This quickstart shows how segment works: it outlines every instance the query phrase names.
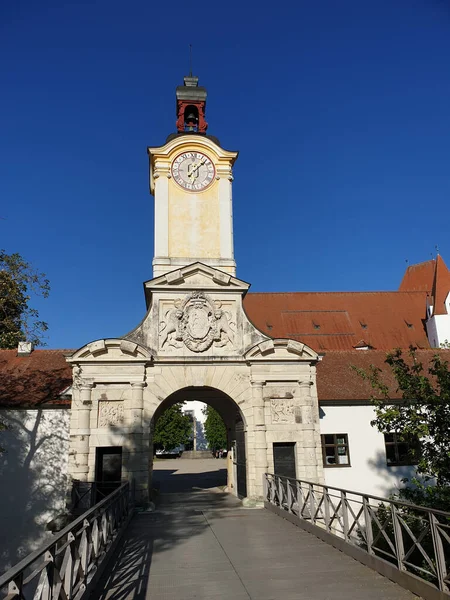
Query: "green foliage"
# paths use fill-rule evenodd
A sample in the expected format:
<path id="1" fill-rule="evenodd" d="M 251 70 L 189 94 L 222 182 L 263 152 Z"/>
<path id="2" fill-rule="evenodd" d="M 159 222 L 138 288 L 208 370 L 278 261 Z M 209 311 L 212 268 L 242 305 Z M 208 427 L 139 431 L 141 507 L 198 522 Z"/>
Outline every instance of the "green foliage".
<path id="1" fill-rule="evenodd" d="M 222 418 L 217 411 L 210 406 L 206 406 L 203 411 L 206 416 L 206 419 L 204 425 L 205 436 L 208 442 L 209 448 L 214 451 L 227 448 L 227 433 L 225 425 Z"/>
<path id="2" fill-rule="evenodd" d="M 430 566 L 417 546 L 415 546 L 411 534 L 420 541 L 420 545 L 435 566 L 433 540 L 432 534 L 429 525 L 427 514 L 412 507 L 399 505 L 396 510 L 402 538 L 405 554 L 409 552 L 407 570 L 420 577 L 437 585 L 437 579 L 434 575 Z M 376 519 L 372 519 L 373 550 L 376 556 L 397 565 L 397 558 L 391 547 L 396 547 L 393 514 L 390 505 L 381 502 L 376 509 Z M 359 531 L 360 545 L 367 550 L 367 545 L 363 536 Z"/>
<path id="3" fill-rule="evenodd" d="M 42 335 L 48 328 L 47 323 L 40 321 L 38 311 L 28 306 L 32 294 L 48 297 L 50 289 L 49 282 L 45 275 L 34 270 L 31 265 L 27 262 L 17 253 L 7 255 L 4 250 L 0 250 L 0 348 L 16 348 L 19 341 L 29 341 L 36 345 L 45 345 L 42 339 Z"/>
<path id="4" fill-rule="evenodd" d="M 163 449 L 167 451 L 171 451 L 178 446 L 183 445 L 188 443 L 192 435 L 192 421 L 190 416 L 183 414 L 182 409 L 183 403 L 177 403 L 165 410 L 159 417 L 155 425 L 153 441 L 154 445 L 154 450 Z"/>
<path id="5" fill-rule="evenodd" d="M 417 471 L 423 480 L 413 479 L 410 483 L 414 486 L 399 492 L 402 499 L 432 508 L 450 510 L 450 494 L 448 486 L 450 485 L 450 374 L 447 361 L 437 354 L 432 357 L 427 371 L 418 359 L 415 348 L 409 347 L 409 361 L 405 360 L 400 349 L 387 354 L 386 361 L 394 376 L 401 394 L 401 401 L 394 401 L 390 398 L 388 386 L 382 381 L 382 370 L 372 365 L 368 372 L 352 367 L 359 375 L 370 382 L 378 396 L 372 398 L 375 409 L 376 417 L 371 424 L 383 433 L 396 432 L 400 439 L 411 444 L 411 450 L 418 462 Z M 413 440 L 419 440 L 420 449 L 414 447 Z M 430 479 L 436 485 L 430 486 Z"/>

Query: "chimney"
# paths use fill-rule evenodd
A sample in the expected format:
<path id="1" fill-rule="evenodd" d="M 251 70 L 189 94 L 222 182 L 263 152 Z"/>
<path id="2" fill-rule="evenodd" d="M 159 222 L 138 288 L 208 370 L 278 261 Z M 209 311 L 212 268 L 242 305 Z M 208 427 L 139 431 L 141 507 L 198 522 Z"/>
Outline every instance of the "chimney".
<path id="1" fill-rule="evenodd" d="M 17 355 L 20 356 L 28 356 L 32 353 L 33 349 L 33 345 L 32 342 L 22 341 L 18 343 L 18 348 Z"/>

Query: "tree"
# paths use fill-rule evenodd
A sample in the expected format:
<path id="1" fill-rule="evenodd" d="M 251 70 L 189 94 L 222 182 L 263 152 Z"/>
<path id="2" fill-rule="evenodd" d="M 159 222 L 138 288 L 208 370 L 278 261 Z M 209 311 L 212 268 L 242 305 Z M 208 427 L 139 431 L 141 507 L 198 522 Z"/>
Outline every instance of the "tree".
<path id="1" fill-rule="evenodd" d="M 368 372 L 353 367 L 360 376 L 369 381 L 377 393 L 377 397 L 372 397 L 376 418 L 370 423 L 383 433 L 396 432 L 400 440 L 409 443 L 413 457 L 417 460 L 417 472 L 427 484 L 434 479 L 435 486 L 425 485 L 415 477 L 412 481 L 416 486 L 401 491 L 401 496 L 414 502 L 448 510 L 450 506 L 450 376 L 447 362 L 438 354 L 433 355 L 426 370 L 418 359 L 415 348 L 410 347 L 408 361 L 404 358 L 401 349 L 388 353 L 385 362 L 390 368 L 401 393 L 401 401 L 392 401 L 388 387 L 382 378 L 382 370 L 372 365 Z M 414 444 L 415 439 L 419 441 L 419 446 Z"/>
<path id="2" fill-rule="evenodd" d="M 222 418 L 216 410 L 210 406 L 206 406 L 202 412 L 206 415 L 206 419 L 204 425 L 205 436 L 208 442 L 209 448 L 214 451 L 227 448 L 227 430 Z"/>
<path id="3" fill-rule="evenodd" d="M 48 328 L 47 323 L 39 320 L 39 312 L 28 305 L 32 294 L 48 298 L 50 287 L 49 282 L 44 273 L 39 273 L 17 253 L 8 255 L 4 250 L 0 250 L 0 348 L 16 348 L 20 341 L 29 341 L 36 345 L 45 345 L 42 336 Z"/>
<path id="4" fill-rule="evenodd" d="M 153 440 L 154 446 L 154 450 L 161 449 L 169 451 L 177 447 L 188 443 L 192 434 L 192 421 L 190 416 L 183 414 L 182 409 L 183 403 L 177 403 L 168 408 L 161 414 L 156 422 L 155 427 Z"/>

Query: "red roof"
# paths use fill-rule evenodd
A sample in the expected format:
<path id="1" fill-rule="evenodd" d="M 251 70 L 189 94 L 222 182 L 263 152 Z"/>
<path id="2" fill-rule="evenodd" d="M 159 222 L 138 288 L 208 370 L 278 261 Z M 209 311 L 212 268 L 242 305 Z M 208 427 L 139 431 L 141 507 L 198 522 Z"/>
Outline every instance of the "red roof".
<path id="1" fill-rule="evenodd" d="M 450 291 L 450 272 L 441 256 L 437 255 L 436 259 L 414 265 L 408 267 L 399 288 L 400 292 L 411 291 L 424 291 L 428 292 L 430 299 L 429 303 L 433 305 L 433 315 L 439 315 L 448 314 L 447 310 L 445 306 L 445 301 Z"/>
<path id="2" fill-rule="evenodd" d="M 407 348 L 411 345 L 421 348 L 430 348 L 424 325 L 426 314 L 426 292 L 335 292 L 261 293 L 247 294 L 244 300 L 244 307 L 250 320 L 262 331 L 271 337 L 290 338 L 304 343 L 319 352 L 329 350 L 350 350 L 359 345 L 362 339 L 369 346 L 379 350 L 390 350 L 397 347 Z"/>
<path id="3" fill-rule="evenodd" d="M 423 291 L 431 293 L 434 278 L 436 261 L 434 259 L 428 261 L 409 266 L 406 270 L 399 288 L 399 292 L 414 291 Z"/>
<path id="4" fill-rule="evenodd" d="M 448 314 L 445 304 L 445 301 L 450 291 L 450 272 L 441 256 L 439 254 L 436 259 L 436 265 L 434 277 L 432 294 L 433 298 L 433 315 L 444 315 Z"/>
<path id="5" fill-rule="evenodd" d="M 65 361 L 65 355 L 74 351 L 66 350 L 35 350 L 28 356 L 17 356 L 17 350 L 0 350 L 0 405 L 4 407 L 25 406 L 31 407 L 45 404 L 60 405 L 70 403 L 70 401 L 61 399 L 60 395 L 66 388 L 72 384 L 72 373 L 70 365 Z"/>
<path id="6" fill-rule="evenodd" d="M 360 377 L 352 368 L 353 365 L 367 372 L 372 364 L 382 370 L 382 380 L 388 385 L 391 398 L 396 399 L 401 398 L 401 394 L 398 390 L 396 381 L 392 374 L 391 368 L 385 363 L 386 352 L 370 350 L 354 350 L 350 351 L 328 351 L 317 366 L 317 385 L 319 401 L 325 401 L 366 400 L 375 394 L 369 382 Z M 450 350 L 416 350 L 416 358 L 423 363 L 425 370 L 424 374 L 428 375 L 428 366 L 432 357 L 437 353 L 445 360 L 450 362 Z M 406 350 L 403 355 L 407 362 L 411 362 Z"/>

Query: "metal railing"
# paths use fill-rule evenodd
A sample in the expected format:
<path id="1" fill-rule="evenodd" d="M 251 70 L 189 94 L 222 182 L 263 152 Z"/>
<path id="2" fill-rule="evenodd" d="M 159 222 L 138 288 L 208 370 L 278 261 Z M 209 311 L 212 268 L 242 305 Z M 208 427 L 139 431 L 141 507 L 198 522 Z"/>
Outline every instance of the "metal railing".
<path id="1" fill-rule="evenodd" d="M 78 480 L 72 480 L 71 499 L 71 513 L 76 516 L 79 516 L 108 496 L 112 492 L 121 486 L 125 481 L 114 481 L 110 482 L 96 481 L 83 482 Z"/>
<path id="2" fill-rule="evenodd" d="M 92 590 L 109 556 L 132 516 L 133 508 L 129 482 L 122 485 L 103 500 L 75 520 L 40 549 L 31 554 L 0 577 L 0 590 L 7 590 L 2 600 L 80 600 Z"/>
<path id="3" fill-rule="evenodd" d="M 437 598 L 450 598 L 450 513 L 406 503 L 315 483 L 266 473 L 264 480 L 264 491 L 266 507 L 274 506 L 290 515 L 300 522 L 308 523 L 348 544 L 358 549 L 358 554 L 349 551 L 356 559 L 361 557 L 360 551 L 368 554 L 368 560 L 362 561 L 390 577 L 392 571 L 386 567 L 386 563 L 398 570 L 402 575 L 407 574 L 412 578 L 396 577 L 396 581 L 418 593 L 413 581 L 418 579 L 427 584 L 419 590 L 424 597 Z M 335 543 L 325 535 L 318 535 L 345 551 L 343 543 Z M 383 560 L 385 568 L 379 568 L 378 560 Z M 425 597 L 424 590 L 431 593 Z M 433 589 L 441 593 L 433 594 Z"/>

